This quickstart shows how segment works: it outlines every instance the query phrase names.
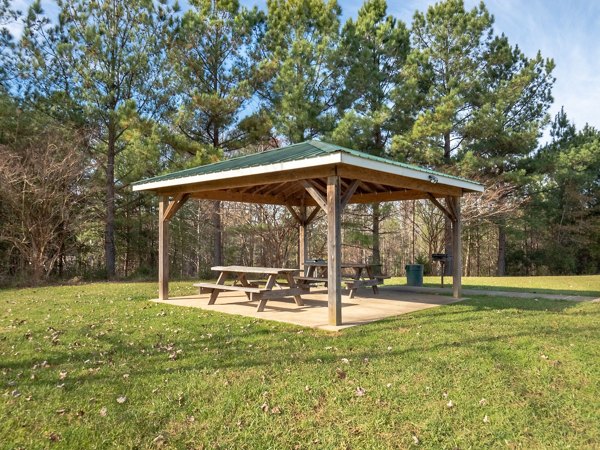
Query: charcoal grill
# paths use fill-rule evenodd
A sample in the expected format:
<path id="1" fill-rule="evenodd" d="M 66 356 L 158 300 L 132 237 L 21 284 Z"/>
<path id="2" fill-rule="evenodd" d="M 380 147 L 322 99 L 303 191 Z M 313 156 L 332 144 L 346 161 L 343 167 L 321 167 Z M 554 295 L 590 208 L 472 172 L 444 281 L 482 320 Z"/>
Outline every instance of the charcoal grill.
<path id="1" fill-rule="evenodd" d="M 450 259 L 450 255 L 449 255 L 445 253 L 435 253 L 431 255 L 434 262 L 439 262 L 441 267 L 441 286 L 443 289 L 444 285 L 444 280 L 445 266 L 448 262 Z"/>

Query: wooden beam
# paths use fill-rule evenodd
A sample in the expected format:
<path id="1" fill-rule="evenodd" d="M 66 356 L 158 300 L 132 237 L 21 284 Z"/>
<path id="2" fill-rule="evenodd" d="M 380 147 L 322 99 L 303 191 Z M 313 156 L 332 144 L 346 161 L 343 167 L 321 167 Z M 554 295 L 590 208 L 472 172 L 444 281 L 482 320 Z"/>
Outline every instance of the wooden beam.
<path id="1" fill-rule="evenodd" d="M 158 280 L 159 287 L 158 291 L 160 300 L 168 300 L 169 268 L 169 253 L 168 220 L 165 219 L 166 212 L 169 205 L 169 196 L 161 196 L 159 199 L 159 240 L 158 251 L 159 249 L 158 260 L 159 267 Z"/>
<path id="2" fill-rule="evenodd" d="M 305 189 L 309 194 L 321 208 L 325 211 L 327 211 L 327 202 L 326 200 L 317 189 L 310 180 L 303 180 L 302 183 Z"/>
<path id="3" fill-rule="evenodd" d="M 312 211 L 308 216 L 306 220 L 306 223 L 307 225 L 311 223 L 315 218 L 320 211 L 321 209 L 317 206 L 318 207 L 314 207 Z"/>
<path id="4" fill-rule="evenodd" d="M 456 220 L 452 222 L 452 227 L 453 275 L 453 298 L 461 298 L 462 292 L 462 282 L 461 278 L 462 274 L 462 248 L 461 235 L 462 229 L 461 206 L 461 197 L 452 197 L 450 202 L 453 206 L 456 216 Z"/>
<path id="5" fill-rule="evenodd" d="M 165 212 L 163 220 L 169 221 L 181 207 L 185 204 L 189 197 L 189 194 L 178 194 L 169 204 Z"/>
<path id="6" fill-rule="evenodd" d="M 299 223 L 299 233 L 298 250 L 299 268 L 304 271 L 305 266 L 305 262 L 308 258 L 308 231 L 307 214 L 307 210 L 306 206 L 300 206 Z"/>
<path id="7" fill-rule="evenodd" d="M 339 175 L 349 178 L 356 179 L 367 182 L 390 186 L 398 188 L 412 189 L 431 193 L 437 196 L 442 196 L 446 195 L 453 196 L 462 196 L 462 188 L 434 183 L 424 180 L 420 180 L 397 175 L 389 174 L 369 169 L 360 168 L 353 166 L 342 165 L 338 167 Z"/>
<path id="8" fill-rule="evenodd" d="M 342 211 L 348 203 L 348 202 L 354 194 L 357 188 L 358 188 L 359 182 L 358 180 L 354 180 L 349 184 L 344 193 L 342 198 L 341 199 L 341 207 Z"/>
<path id="9" fill-rule="evenodd" d="M 431 193 L 427 193 L 427 196 L 432 203 L 441 211 L 452 221 L 456 221 L 456 217 L 452 211 L 452 210 L 445 208 Z"/>
<path id="10" fill-rule="evenodd" d="M 293 206 L 286 204 L 285 206 L 291 214 L 292 216 L 299 225 L 301 225 L 304 223 L 304 219 L 294 210 Z"/>
<path id="11" fill-rule="evenodd" d="M 328 223 L 327 246 L 328 270 L 328 324 L 337 326 L 342 324 L 341 285 L 341 213 L 340 176 L 331 176 L 327 178 L 327 215 Z"/>

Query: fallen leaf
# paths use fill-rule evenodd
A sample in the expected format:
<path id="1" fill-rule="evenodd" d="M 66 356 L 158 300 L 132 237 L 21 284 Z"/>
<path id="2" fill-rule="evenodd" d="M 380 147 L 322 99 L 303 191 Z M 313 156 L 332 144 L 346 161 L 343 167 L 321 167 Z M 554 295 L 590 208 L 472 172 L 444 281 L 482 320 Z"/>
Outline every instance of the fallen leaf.
<path id="1" fill-rule="evenodd" d="M 64 380 L 67 377 L 68 373 L 67 371 L 60 371 L 59 374 L 59 378 L 60 380 Z"/>
<path id="2" fill-rule="evenodd" d="M 107 414 L 107 409 L 106 407 L 102 407 L 99 412 L 100 416 L 105 417 Z"/>
<path id="3" fill-rule="evenodd" d="M 125 396 L 121 396 L 117 398 L 117 403 L 122 404 L 126 402 L 127 401 L 127 397 Z"/>
<path id="4" fill-rule="evenodd" d="M 155 437 L 152 442 L 155 446 L 161 447 L 165 444 L 166 440 L 164 436 L 163 435 L 159 435 Z"/>
<path id="5" fill-rule="evenodd" d="M 341 361 L 343 364 L 349 364 L 349 360 L 346 358 L 342 358 Z"/>
<path id="6" fill-rule="evenodd" d="M 271 408 L 271 414 L 281 414 L 281 410 L 279 406 L 274 406 L 276 407 Z"/>
<path id="7" fill-rule="evenodd" d="M 484 406 L 487 404 L 487 400 L 484 398 L 483 398 L 479 401 L 479 405 Z"/>
<path id="8" fill-rule="evenodd" d="M 346 378 L 346 372 L 338 368 L 336 368 L 336 374 L 338 378 L 343 380 L 344 379 Z"/>
<path id="9" fill-rule="evenodd" d="M 261 410 L 266 413 L 267 412 L 269 411 L 269 406 L 266 402 L 261 405 Z"/>

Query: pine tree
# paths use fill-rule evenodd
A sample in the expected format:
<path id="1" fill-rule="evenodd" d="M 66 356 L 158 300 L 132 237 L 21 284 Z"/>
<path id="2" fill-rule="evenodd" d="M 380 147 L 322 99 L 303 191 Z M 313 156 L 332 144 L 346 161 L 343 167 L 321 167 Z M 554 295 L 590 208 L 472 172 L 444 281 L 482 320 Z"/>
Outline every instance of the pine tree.
<path id="1" fill-rule="evenodd" d="M 395 138 L 394 149 L 400 156 L 413 161 L 439 167 L 473 177 L 502 177 L 501 183 L 509 182 L 511 173 L 518 173 L 517 162 L 535 148 L 539 131 L 547 119 L 546 112 L 552 100 L 551 94 L 553 61 L 543 60 L 539 54 L 529 61 L 517 48 L 511 48 L 505 36 L 495 37 L 493 31 L 493 18 L 482 3 L 468 12 L 462 0 L 447 0 L 429 7 L 426 13 L 415 12 L 411 33 L 413 47 L 406 64 L 407 86 L 413 87 L 420 111 L 410 132 Z M 446 219 L 446 253 L 451 254 L 450 222 Z"/>
<path id="2" fill-rule="evenodd" d="M 265 84 L 260 93 L 266 110 L 270 112 L 276 131 L 292 144 L 319 136 L 333 129 L 334 123 L 334 108 L 341 83 L 339 79 L 342 68 L 336 66 L 334 59 L 339 37 L 339 22 L 340 8 L 335 0 L 267 0 L 268 13 L 260 48 L 255 52 L 256 57 L 262 59 L 258 71 Z"/>
<path id="3" fill-rule="evenodd" d="M 254 62 L 249 55 L 251 46 L 255 44 L 256 34 L 255 26 L 261 21 L 261 16 L 256 9 L 250 10 L 240 7 L 237 1 L 196 0 L 191 3 L 192 9 L 186 12 L 177 30 L 175 42 L 170 55 L 176 74 L 175 89 L 178 94 L 179 108 L 174 120 L 177 130 L 189 140 L 197 144 L 199 148 L 193 146 L 186 149 L 196 163 L 204 162 L 206 154 L 218 159 L 224 152 L 229 154 L 269 134 L 270 124 L 261 113 L 247 114 L 246 110 L 257 89 Z M 223 261 L 220 202 L 215 202 L 212 217 L 214 233 L 214 263 L 219 266 Z"/>
<path id="4" fill-rule="evenodd" d="M 95 156 L 103 171 L 105 195 L 104 238 L 106 273 L 109 278 L 116 274 L 115 207 L 118 187 L 123 183 L 114 176 L 118 158 L 126 148 L 127 142 L 123 137 L 136 117 L 155 117 L 168 101 L 166 77 L 169 73 L 165 64 L 165 50 L 170 44 L 164 40 L 171 35 L 172 15 L 169 6 L 145 0 L 60 0 L 58 4 L 60 11 L 58 24 L 54 26 L 44 17 L 38 0 L 30 9 L 23 37 L 25 82 L 31 95 L 48 99 L 48 108 L 52 114 L 69 114 L 79 110 L 92 131 Z"/>
<path id="5" fill-rule="evenodd" d="M 400 98 L 399 91 L 403 90 L 402 72 L 409 49 L 409 38 L 408 31 L 404 23 L 387 14 L 387 5 L 385 0 L 367 0 L 360 9 L 356 21 L 349 19 L 343 29 L 338 64 L 345 69 L 344 88 L 340 94 L 338 105 L 342 117 L 332 135 L 333 140 L 342 145 L 359 149 L 378 156 L 386 156 L 389 152 L 391 137 L 395 134 L 406 131 L 410 123 L 410 111 L 403 102 L 395 102 L 394 98 Z M 381 206 L 377 203 L 372 205 L 372 263 L 377 264 L 381 263 L 379 239 L 380 224 L 384 216 Z"/>

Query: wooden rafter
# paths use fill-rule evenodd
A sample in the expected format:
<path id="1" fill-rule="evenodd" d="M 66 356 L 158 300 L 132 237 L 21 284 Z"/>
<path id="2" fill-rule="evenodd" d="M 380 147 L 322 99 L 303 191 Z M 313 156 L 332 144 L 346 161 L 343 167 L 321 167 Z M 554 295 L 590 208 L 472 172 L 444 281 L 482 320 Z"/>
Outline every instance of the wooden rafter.
<path id="1" fill-rule="evenodd" d="M 356 204 L 375 203 L 391 201 L 413 200 L 418 199 L 424 199 L 428 198 L 426 192 L 414 190 L 401 189 L 397 189 L 388 192 L 363 194 L 356 194 L 350 199 L 350 204 Z"/>
<path id="2" fill-rule="evenodd" d="M 264 204 L 282 205 L 287 202 L 285 198 L 281 196 L 269 195 L 262 195 L 250 193 L 243 193 L 225 190 L 214 191 L 198 192 L 190 194 L 191 198 L 210 200 L 215 200 Z"/>
<path id="3" fill-rule="evenodd" d="M 375 192 L 374 190 L 369 184 L 362 181 L 359 181 L 359 185 L 361 189 L 367 193 L 371 193 Z"/>
<path id="4" fill-rule="evenodd" d="M 425 192 L 429 192 L 437 196 L 462 196 L 462 188 L 434 183 L 426 180 L 412 178 L 396 175 L 384 173 L 369 169 L 353 167 L 340 167 L 338 170 L 342 176 L 362 180 L 363 182 L 376 183 L 388 186 L 395 188 L 412 189 Z"/>

